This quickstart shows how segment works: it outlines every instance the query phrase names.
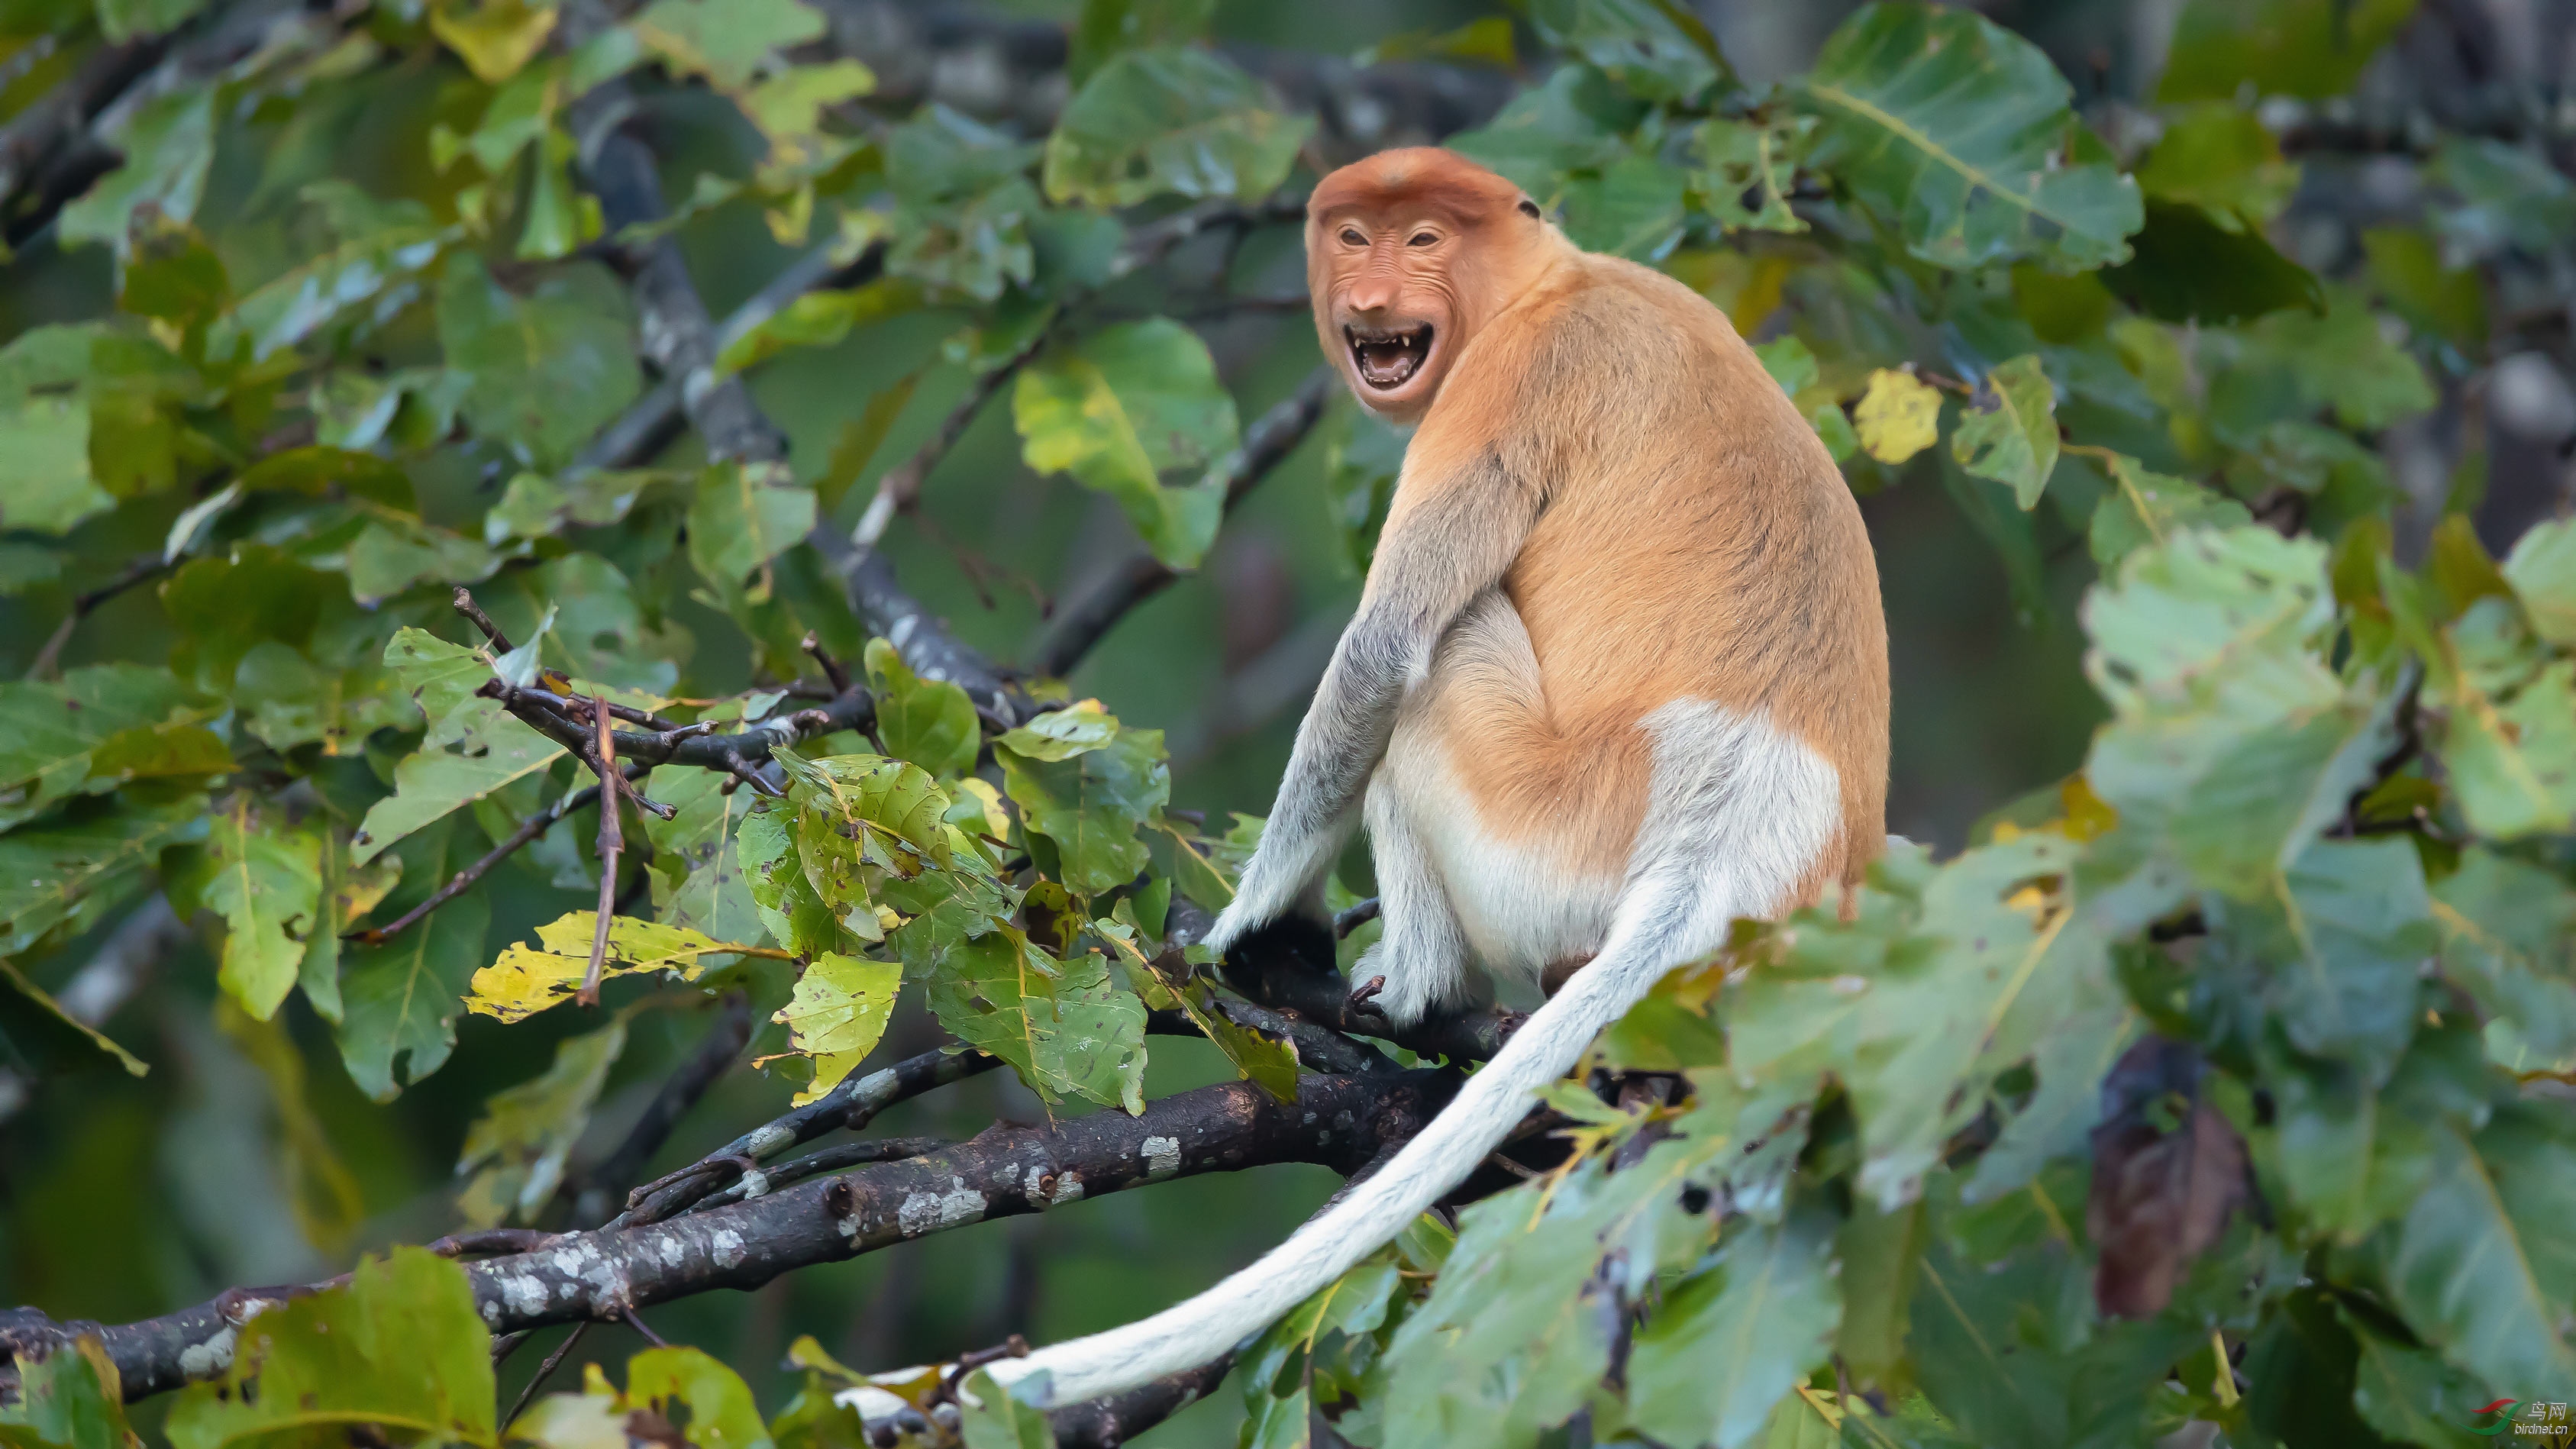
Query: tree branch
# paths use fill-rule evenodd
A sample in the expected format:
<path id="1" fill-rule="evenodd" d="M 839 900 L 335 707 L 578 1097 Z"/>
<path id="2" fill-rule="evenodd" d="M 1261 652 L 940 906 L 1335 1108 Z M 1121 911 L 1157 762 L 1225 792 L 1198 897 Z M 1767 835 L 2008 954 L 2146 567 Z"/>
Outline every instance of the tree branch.
<path id="1" fill-rule="evenodd" d="M 1030 672 L 1043 678 L 1066 675 L 1127 612 L 1174 582 L 1180 573 L 1140 549 L 1115 566 L 1080 597 L 1058 611 L 1031 655 Z M 1290 396 L 1262 415 L 1245 433 L 1239 450 L 1218 466 L 1226 480 L 1225 508 L 1228 512 L 1310 434 L 1336 381 L 1330 368 L 1319 368 Z"/>
<path id="2" fill-rule="evenodd" d="M 667 1221 L 565 1235 L 540 1251 L 488 1258 L 464 1265 L 483 1319 L 497 1335 L 554 1324 L 615 1319 L 637 1309 L 722 1288 L 752 1289 L 791 1269 L 838 1260 L 976 1221 L 1013 1216 L 1172 1178 L 1289 1162 L 1312 1162 L 1349 1174 L 1420 1129 L 1450 1096 L 1456 1078 L 1444 1072 L 1412 1071 L 1399 1078 L 1304 1076 L 1296 1103 L 1283 1105 L 1249 1082 L 1224 1083 L 1154 1101 L 1137 1117 L 1110 1110 L 1044 1127 L 994 1126 L 971 1142 L 929 1155 L 801 1182 L 769 1194 Z M 131 1401 L 218 1374 L 229 1366 L 240 1322 L 289 1296 L 289 1289 L 238 1290 L 173 1314 L 123 1325 L 57 1324 L 27 1309 L 0 1316 L 0 1348 L 14 1354 L 84 1333 L 99 1336 Z"/>

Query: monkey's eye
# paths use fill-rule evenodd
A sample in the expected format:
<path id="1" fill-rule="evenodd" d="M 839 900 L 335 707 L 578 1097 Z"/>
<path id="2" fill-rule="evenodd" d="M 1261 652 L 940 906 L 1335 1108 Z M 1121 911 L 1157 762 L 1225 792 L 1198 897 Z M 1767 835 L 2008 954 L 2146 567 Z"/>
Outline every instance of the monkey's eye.
<path id="1" fill-rule="evenodd" d="M 1436 244 L 1440 239 L 1436 233 L 1426 231 L 1414 233 L 1408 240 L 1408 246 L 1415 247 L 1426 247 Z"/>
<path id="2" fill-rule="evenodd" d="M 1368 243 L 1365 235 L 1356 229 L 1347 227 L 1340 233 L 1340 239 L 1344 244 L 1352 246 L 1364 246 Z"/>

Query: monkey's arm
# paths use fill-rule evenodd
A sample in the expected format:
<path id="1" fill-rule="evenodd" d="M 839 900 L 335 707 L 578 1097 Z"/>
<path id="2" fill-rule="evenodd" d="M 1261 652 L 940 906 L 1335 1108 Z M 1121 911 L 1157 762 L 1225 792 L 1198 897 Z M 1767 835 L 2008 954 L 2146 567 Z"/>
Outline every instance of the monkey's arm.
<path id="1" fill-rule="evenodd" d="M 1300 906 L 1318 910 L 1320 902 L 1307 899 L 1349 837 L 1365 785 L 1385 752 L 1405 690 L 1425 677 L 1442 634 L 1479 593 L 1499 582 L 1515 558 L 1544 504 L 1541 490 L 1488 447 L 1467 464 L 1418 478 L 1408 466 L 1371 567 L 1358 612 L 1340 639 L 1315 698 L 1298 729 L 1288 766 L 1259 846 L 1245 870 L 1236 898 L 1220 915 L 1206 942 L 1220 951 Z"/>

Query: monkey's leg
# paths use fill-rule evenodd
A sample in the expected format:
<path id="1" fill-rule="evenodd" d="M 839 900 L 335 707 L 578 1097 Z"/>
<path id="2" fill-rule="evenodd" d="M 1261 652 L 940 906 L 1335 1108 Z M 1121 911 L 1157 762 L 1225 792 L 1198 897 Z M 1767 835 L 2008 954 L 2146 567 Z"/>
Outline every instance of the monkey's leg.
<path id="1" fill-rule="evenodd" d="M 1410 821 L 1402 792 L 1390 776 L 1397 763 L 1392 756 L 1369 786 L 1363 809 L 1381 900 L 1382 936 L 1354 970 L 1354 980 L 1363 983 L 1382 975 L 1385 987 L 1373 999 L 1380 1010 L 1397 1025 L 1409 1025 L 1434 1006 L 1459 1003 L 1467 997 L 1468 948 L 1426 842 Z"/>

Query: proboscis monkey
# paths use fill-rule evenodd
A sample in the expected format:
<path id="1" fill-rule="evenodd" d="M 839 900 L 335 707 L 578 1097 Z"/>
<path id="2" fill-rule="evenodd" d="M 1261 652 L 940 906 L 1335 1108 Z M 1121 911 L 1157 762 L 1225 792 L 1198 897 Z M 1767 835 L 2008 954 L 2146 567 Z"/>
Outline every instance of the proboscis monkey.
<path id="1" fill-rule="evenodd" d="M 1735 917 L 1774 917 L 1854 881 L 1883 847 L 1889 696 L 1885 633 L 1871 547 L 1854 501 L 1825 448 L 1720 311 L 1680 283 L 1629 261 L 1580 251 L 1507 180 L 1440 149 L 1384 152 L 1330 174 L 1312 193 L 1305 236 L 1320 340 L 1362 403 L 1393 421 L 1418 423 L 1360 603 L 1300 729 L 1265 835 L 1207 943 L 1222 951 L 1257 930 L 1321 913 L 1321 880 L 1364 818 L 1383 902 L 1383 938 L 1359 972 L 1385 978 L 1378 1004 L 1396 1022 L 1483 996 L 1486 976 L 1569 978 L 1414 1141 L 1259 1262 L 1185 1303 L 1132 1325 L 989 1366 L 1023 1401 L 1058 1405 L 1117 1391 L 1203 1362 L 1276 1318 L 1398 1232 L 1486 1157 L 1590 1042 L 1670 968 L 1717 949 Z"/>

